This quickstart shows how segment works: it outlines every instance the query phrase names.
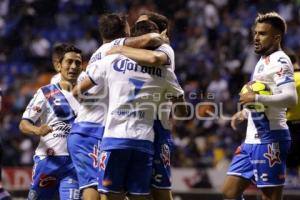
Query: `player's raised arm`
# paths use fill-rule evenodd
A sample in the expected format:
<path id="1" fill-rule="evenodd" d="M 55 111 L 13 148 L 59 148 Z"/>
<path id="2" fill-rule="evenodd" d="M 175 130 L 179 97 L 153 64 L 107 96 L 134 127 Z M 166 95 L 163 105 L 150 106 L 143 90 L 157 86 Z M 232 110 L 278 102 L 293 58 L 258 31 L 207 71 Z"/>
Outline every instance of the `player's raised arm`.
<path id="1" fill-rule="evenodd" d="M 167 55 L 164 52 L 160 51 L 154 51 L 143 49 L 139 49 L 126 46 L 119 46 L 117 47 L 113 47 L 109 52 L 108 50 L 107 55 L 114 54 L 120 54 L 124 55 L 129 58 L 137 62 L 138 64 L 147 66 L 151 66 L 164 65 L 169 64 L 169 60 Z"/>
<path id="2" fill-rule="evenodd" d="M 163 44 L 165 42 L 159 33 L 150 33 L 139 36 L 126 38 L 124 45 L 127 46 L 137 48 L 156 48 Z"/>
<path id="3" fill-rule="evenodd" d="M 142 65 L 151 66 L 164 65 L 168 65 L 170 64 L 170 60 L 172 56 L 167 54 L 174 54 L 174 53 L 170 46 L 168 50 L 166 47 L 160 47 L 154 51 L 150 51 L 154 49 L 145 47 L 149 50 L 143 49 L 133 48 L 128 46 L 120 46 L 112 48 L 111 50 L 107 52 L 107 55 L 112 54 L 121 54 L 126 56 L 135 61 L 139 64 Z M 160 32 L 156 24 L 151 21 L 147 20 L 142 21 L 138 22 L 132 27 L 131 34 L 134 36 L 140 37 L 147 33 L 156 33 Z"/>

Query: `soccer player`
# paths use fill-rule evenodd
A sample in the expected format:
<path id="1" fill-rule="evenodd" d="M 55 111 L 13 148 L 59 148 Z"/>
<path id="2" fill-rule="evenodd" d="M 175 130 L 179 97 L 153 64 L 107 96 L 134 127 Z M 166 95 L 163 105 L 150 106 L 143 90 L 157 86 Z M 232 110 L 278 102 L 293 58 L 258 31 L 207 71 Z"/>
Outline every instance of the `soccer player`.
<path id="1" fill-rule="evenodd" d="M 174 144 L 173 143 L 170 130 L 169 120 L 171 109 L 171 105 L 169 101 L 163 96 L 163 100 L 161 106 L 162 110 L 159 114 L 159 122 L 157 119 L 156 123 L 159 125 L 155 127 L 155 150 L 153 166 L 152 187 L 152 196 L 154 200 L 158 200 L 162 199 L 167 200 L 172 200 L 171 185 L 171 177 L 170 156 L 171 150 Z M 131 48 L 126 46 L 121 46 L 115 47 L 107 53 L 110 54 L 119 53 L 135 61 L 140 65 L 153 66 L 164 66 L 171 69 L 173 72 L 175 69 L 175 59 L 174 52 L 172 48 L 169 44 L 164 43 L 158 48 L 153 51 L 142 49 Z M 160 33 L 166 31 L 168 27 L 168 19 L 164 16 L 150 11 L 146 11 L 141 14 L 136 23 L 141 25 L 142 27 L 143 23 L 138 23 L 140 22 L 149 20 L 155 23 L 158 27 Z M 136 30 L 134 34 L 139 34 Z M 136 29 L 140 29 L 139 27 L 135 26 Z"/>
<path id="2" fill-rule="evenodd" d="M 291 169 L 297 169 L 297 174 L 299 178 L 300 176 L 300 154 L 299 156 L 300 148 L 300 105 L 298 100 L 297 106 L 288 109 L 287 112 L 287 123 L 290 131 L 291 137 L 291 146 L 287 159 L 287 167 Z M 289 56 L 294 67 L 294 76 L 298 98 L 300 94 L 300 67 L 298 62 L 299 62 L 296 54 L 292 51 L 288 51 L 287 54 Z"/>
<path id="3" fill-rule="evenodd" d="M 248 119 L 247 132 L 245 141 L 237 150 L 228 171 L 223 188 L 223 194 L 226 199 L 230 199 L 241 198 L 242 193 L 249 185 L 251 181 L 255 181 L 257 187 L 261 189 L 262 193 L 262 199 L 267 200 L 278 200 L 282 199 L 282 192 L 285 179 L 286 159 L 291 140 L 288 127 L 286 123 L 286 108 L 295 106 L 297 101 L 297 97 L 293 75 L 293 67 L 289 58 L 281 49 L 281 42 L 286 30 L 286 23 L 284 19 L 275 12 L 271 12 L 264 14 L 260 14 L 256 17 L 254 29 L 254 42 L 255 52 L 261 56 L 253 72 L 252 80 L 258 80 L 263 82 L 269 86 L 273 94 L 268 96 L 260 95 L 250 92 L 240 96 L 240 102 L 244 104 L 256 102 L 261 103 L 265 106 L 266 110 L 263 112 L 257 112 L 254 110 L 245 109 L 236 113 L 233 117 L 231 124 L 235 130 L 237 124 L 244 120 Z"/>
<path id="4" fill-rule="evenodd" d="M 26 108 L 19 126 L 21 131 L 25 134 L 30 135 L 35 135 L 40 136 L 40 142 L 35 152 L 33 172 L 33 178 L 28 196 L 28 199 L 53 199 L 56 192 L 59 191 L 60 199 L 80 199 L 79 187 L 75 170 L 67 149 L 67 137 L 70 131 L 71 125 L 75 118 L 79 105 L 77 101 L 70 92 L 72 88 L 76 83 L 78 77 L 82 70 L 82 64 L 81 51 L 72 45 L 67 45 L 64 50 L 59 59 L 58 70 L 61 75 L 61 81 L 56 84 L 51 84 L 41 87 L 36 93 Z"/>
<path id="5" fill-rule="evenodd" d="M 85 90 L 95 84 L 103 87 L 107 86 L 109 90 L 109 107 L 105 130 L 101 146 L 99 187 L 98 185 L 99 190 L 104 193 L 102 198 L 107 199 L 124 199 L 126 191 L 131 199 L 146 199 L 150 189 L 150 182 L 152 171 L 152 161 L 154 133 L 153 126 L 155 124 L 154 120 L 157 115 L 157 110 L 161 99 L 156 100 L 155 95 L 164 95 L 168 93 L 175 96 L 180 95 L 179 99 L 183 100 L 183 92 L 179 85 L 173 72 L 167 68 L 141 66 L 126 57 L 118 55 L 113 55 L 105 58 L 91 65 L 88 71 L 89 79 L 84 80 L 78 87 Z"/>
<path id="6" fill-rule="evenodd" d="M 105 121 L 108 107 L 108 100 L 107 91 L 100 87 L 95 85 L 84 94 L 80 94 L 81 103 L 78 115 L 72 127 L 68 143 L 69 151 L 76 169 L 79 181 L 79 185 L 85 199 L 98 199 L 99 194 L 97 190 L 98 181 L 97 180 L 97 175 L 99 167 L 98 162 L 98 155 L 100 143 L 103 134 Z M 129 36 L 130 32 L 126 17 L 118 14 L 106 14 L 101 16 L 100 21 L 100 34 L 104 44 L 91 56 L 87 70 L 87 72 L 92 64 L 100 60 L 106 56 L 106 52 L 114 46 L 125 45 L 141 48 L 150 47 L 154 48 L 162 44 L 162 40 L 160 35 L 156 33 L 151 33 L 136 37 L 124 38 Z"/>
<path id="7" fill-rule="evenodd" d="M 1 172 L 2 170 L 2 153 L 3 151 L 1 142 L 2 142 L 0 137 L 0 200 L 11 200 L 10 194 L 4 189 L 1 182 L 2 180 Z M 0 90 L 0 110 L 1 112 L 2 101 L 2 97 L 3 95 L 1 87 Z"/>

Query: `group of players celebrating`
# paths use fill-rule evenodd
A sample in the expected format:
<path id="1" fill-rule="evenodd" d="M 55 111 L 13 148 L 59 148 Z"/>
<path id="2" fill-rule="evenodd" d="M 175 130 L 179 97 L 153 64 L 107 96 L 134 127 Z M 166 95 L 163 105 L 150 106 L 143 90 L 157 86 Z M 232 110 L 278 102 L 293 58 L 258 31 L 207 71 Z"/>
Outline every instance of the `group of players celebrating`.
<path id="1" fill-rule="evenodd" d="M 106 14 L 101 16 L 99 29 L 103 43 L 91 57 L 85 72 L 82 68 L 81 50 L 70 44 L 61 44 L 54 47 L 52 56 L 54 68 L 59 72 L 53 78 L 50 84 L 40 88 L 29 103 L 23 115 L 19 128 L 23 133 L 40 136 L 40 142 L 35 152 L 32 183 L 27 199 L 53 199 L 58 191 L 60 199 L 80 199 L 123 200 L 127 198 L 133 200 L 143 200 L 151 198 L 155 200 L 172 200 L 171 187 L 170 154 L 172 147 L 172 142 L 169 121 L 172 105 L 176 105 L 173 115 L 184 116 L 188 113 L 184 98 L 184 92 L 180 86 L 174 73 L 175 67 L 174 52 L 169 43 L 167 35 L 168 27 L 168 19 L 162 15 L 152 12 L 144 12 L 130 29 L 125 16 L 118 14 Z M 224 199 L 243 199 L 243 191 L 253 182 L 261 189 L 263 200 L 280 200 L 285 179 L 286 158 L 291 141 L 285 115 L 286 108 L 297 105 L 297 97 L 293 75 L 293 67 L 289 58 L 281 49 L 281 42 L 286 30 L 286 23 L 276 12 L 257 15 L 254 27 L 254 40 L 255 52 L 261 56 L 254 70 L 252 80 L 262 81 L 272 89 L 272 95 L 266 96 L 251 92 L 241 95 L 240 100 L 242 104 L 260 102 L 268 107 L 261 113 L 246 108 L 234 115 L 231 124 L 234 129 L 240 121 L 248 120 L 246 140 L 237 150 L 227 174 L 223 189 Z M 158 94 L 160 98 L 154 98 Z"/>
<path id="2" fill-rule="evenodd" d="M 168 39 L 166 35 L 168 20 L 163 16 L 156 13 L 147 12 L 142 14 L 134 26 L 130 29 L 125 16 L 117 14 L 108 14 L 101 16 L 99 28 L 103 44 L 91 57 L 85 72 L 82 72 L 82 64 L 81 51 L 72 45 L 62 44 L 54 47 L 53 58 L 53 65 L 59 73 L 51 79 L 51 84 L 41 87 L 34 96 L 24 112 L 20 126 L 21 131 L 26 134 L 33 134 L 41 137 L 40 142 L 36 150 L 34 158 L 33 179 L 29 193 L 28 199 L 54 199 L 55 192 L 59 192 L 60 199 L 128 199 L 147 199 L 153 186 L 152 195 L 154 199 L 171 199 L 170 160 L 171 138 L 168 120 L 171 108 L 170 104 L 175 102 L 179 104 L 176 108 L 176 115 L 185 115 L 187 111 L 184 101 L 183 91 L 178 82 L 174 72 L 175 67 L 173 50 L 168 43 Z M 162 97 L 157 101 L 154 94 L 158 94 Z"/>

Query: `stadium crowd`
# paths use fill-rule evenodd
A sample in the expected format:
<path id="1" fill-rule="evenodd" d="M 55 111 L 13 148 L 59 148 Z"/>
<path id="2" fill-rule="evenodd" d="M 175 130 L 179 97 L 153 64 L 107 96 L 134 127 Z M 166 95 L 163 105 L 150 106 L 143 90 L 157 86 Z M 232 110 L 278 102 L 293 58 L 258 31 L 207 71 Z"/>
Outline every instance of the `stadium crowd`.
<path id="1" fill-rule="evenodd" d="M 143 10 L 151 10 L 159 12 L 167 16 L 172 24 L 169 31 L 171 44 L 175 51 L 176 61 L 176 74 L 186 94 L 187 101 L 195 106 L 197 115 L 188 120 L 175 122 L 173 127 L 175 146 L 172 162 L 173 167 L 218 168 L 229 162 L 237 146 L 244 137 L 244 129 L 240 128 L 237 133 L 231 129 L 229 117 L 237 111 L 238 93 L 243 84 L 249 80 L 252 71 L 258 59 L 253 50 L 252 43 L 251 26 L 258 12 L 277 11 L 288 22 L 288 31 L 284 40 L 284 46 L 300 54 L 300 15 L 300 2 L 289 0 L 248 0 L 244 1 L 226 0 L 148 0 L 144 1 L 140 0 L 51 0 L 46 1 L 36 0 L 0 0 L 0 86 L 4 92 L 3 110 L 0 116 L 0 134 L 4 147 L 4 166 L 17 166 L 32 165 L 32 157 L 38 138 L 21 135 L 18 126 L 22 112 L 37 88 L 48 83 L 51 77 L 55 73 L 51 63 L 51 48 L 57 42 L 68 42 L 74 44 L 83 51 L 84 61 L 87 62 L 92 53 L 96 50 L 101 43 L 97 28 L 97 20 L 101 14 L 109 12 L 123 12 L 128 14 L 128 18 L 130 23 L 136 20 L 139 12 Z M 215 104 L 214 109 L 209 105 Z M 215 114 L 210 115 L 207 110 Z"/>

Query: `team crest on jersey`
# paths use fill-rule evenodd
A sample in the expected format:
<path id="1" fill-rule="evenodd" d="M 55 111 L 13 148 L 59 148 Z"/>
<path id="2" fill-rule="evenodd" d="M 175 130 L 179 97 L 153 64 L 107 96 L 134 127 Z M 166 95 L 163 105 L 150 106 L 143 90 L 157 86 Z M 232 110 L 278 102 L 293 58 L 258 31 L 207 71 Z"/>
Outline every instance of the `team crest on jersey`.
<path id="1" fill-rule="evenodd" d="M 264 153 L 264 157 L 268 159 L 269 163 L 269 166 L 272 167 L 276 164 L 281 164 L 280 156 L 280 152 L 279 145 L 278 143 L 271 143 L 273 144 L 268 144 L 268 152 L 266 153 Z"/>
<path id="2" fill-rule="evenodd" d="M 88 154 L 93 160 L 93 167 L 96 168 L 98 167 L 98 163 L 99 149 L 98 145 L 94 145 L 93 150 L 93 152 Z"/>
<path id="3" fill-rule="evenodd" d="M 48 187 L 53 187 L 56 183 L 56 179 L 57 181 L 56 177 L 50 176 L 44 174 L 42 175 L 41 175 L 39 183 L 39 187 L 43 188 Z"/>
<path id="4" fill-rule="evenodd" d="M 55 155 L 55 152 L 53 148 L 49 148 L 46 150 L 46 154 L 49 156 L 51 156 Z"/>
<path id="5" fill-rule="evenodd" d="M 161 153 L 160 155 L 162 160 L 165 167 L 168 166 L 170 166 L 170 150 L 168 145 L 167 144 L 163 144 L 161 147 Z"/>
<path id="6" fill-rule="evenodd" d="M 105 170 L 106 166 L 105 162 L 107 157 L 107 152 L 102 152 L 100 156 L 99 166 L 100 170 Z"/>
<path id="7" fill-rule="evenodd" d="M 281 77 L 286 74 L 286 70 L 285 70 L 281 67 L 279 71 L 275 73 L 279 76 L 277 77 Z"/>

